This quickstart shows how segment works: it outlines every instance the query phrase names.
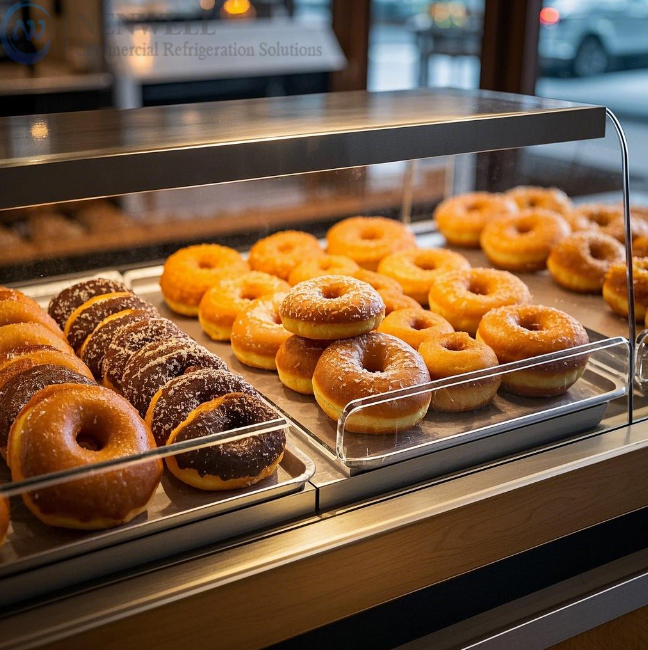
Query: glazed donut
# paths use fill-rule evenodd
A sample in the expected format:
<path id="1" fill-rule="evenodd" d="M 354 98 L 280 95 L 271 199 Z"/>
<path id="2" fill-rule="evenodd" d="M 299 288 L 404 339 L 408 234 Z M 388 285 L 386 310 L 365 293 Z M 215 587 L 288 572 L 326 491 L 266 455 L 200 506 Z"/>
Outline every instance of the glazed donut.
<path id="1" fill-rule="evenodd" d="M 6 460 L 9 435 L 10 429 L 22 409 L 37 392 L 51 385 L 64 384 L 95 384 L 92 379 L 64 367 L 51 364 L 33 366 L 25 369 L 13 376 L 0 387 L 0 453 Z"/>
<path id="2" fill-rule="evenodd" d="M 389 291 L 402 294 L 402 286 L 395 280 L 379 273 L 360 268 L 353 274 L 355 278 L 370 285 L 378 292 Z"/>
<path id="3" fill-rule="evenodd" d="M 329 254 L 303 261 L 294 268 L 289 277 L 289 284 L 293 286 L 301 282 L 325 275 L 343 275 L 354 276 L 360 267 L 354 261 L 348 257 L 340 255 L 327 255 Z"/>
<path id="4" fill-rule="evenodd" d="M 319 341 L 292 335 L 281 344 L 276 356 L 276 366 L 281 383 L 288 388 L 300 394 L 313 395 L 312 379 L 317 363 L 324 349 L 329 345 L 331 341 Z"/>
<path id="5" fill-rule="evenodd" d="M 74 351 L 62 337 L 51 330 L 37 323 L 14 323 L 16 324 L 5 325 L 0 327 L 0 354 L 10 352 L 15 348 L 34 345 L 45 345 L 53 347 L 63 352 L 74 354 Z"/>
<path id="6" fill-rule="evenodd" d="M 304 337 L 319 340 L 330 340 L 353 337 L 374 330 L 383 319 L 385 314 L 385 306 L 380 295 L 369 285 L 349 276 L 322 276 L 294 286 L 287 294 L 280 307 L 280 315 L 283 326 L 289 331 Z"/>
<path id="7" fill-rule="evenodd" d="M 278 293 L 270 296 L 265 296 L 254 301 L 239 314 L 232 328 L 231 344 L 233 352 L 239 362 L 248 366 L 270 370 L 276 370 L 275 358 L 280 345 L 291 335 L 282 325 L 279 312 L 281 304 L 286 294 Z"/>
<path id="8" fill-rule="evenodd" d="M 69 343 L 75 351 L 79 351 L 86 339 L 100 323 L 110 316 L 118 313 L 135 309 L 144 310 L 153 317 L 159 315 L 155 307 L 138 296 L 129 292 L 107 294 L 92 298 L 75 310 L 68 319 L 64 331 Z"/>
<path id="9" fill-rule="evenodd" d="M 598 203 L 594 204 L 583 204 L 575 206 L 571 214 L 565 215 L 571 226 L 573 231 L 592 230 L 597 230 L 608 226 L 620 217 L 623 218 L 623 208 L 607 204 Z"/>
<path id="10" fill-rule="evenodd" d="M 18 290 L 7 288 L 9 287 L 0 286 L 0 302 L 5 301 L 16 301 L 30 304 L 36 307 L 40 307 L 37 302 L 23 293 Z"/>
<path id="11" fill-rule="evenodd" d="M 483 343 L 474 340 L 466 332 L 456 332 L 432 337 L 421 344 L 419 351 L 430 373 L 431 380 L 443 379 L 497 366 L 499 361 L 492 349 Z M 489 404 L 496 394 L 501 382 L 501 376 L 497 376 L 471 381 L 467 383 L 431 391 L 431 408 L 437 411 L 450 412 L 459 412 L 477 410 Z"/>
<path id="12" fill-rule="evenodd" d="M 192 411 L 202 404 L 229 393 L 245 393 L 251 395 L 258 395 L 257 391 L 244 379 L 239 375 L 226 371 L 213 368 L 202 368 L 174 378 L 157 391 L 150 403 L 145 420 L 150 427 L 158 445 L 164 445 L 172 431 L 184 421 Z"/>
<path id="13" fill-rule="evenodd" d="M 585 231 L 573 235 L 561 241 L 552 251 L 547 261 L 547 266 L 552 277 L 556 283 L 570 290 L 578 292 L 601 292 L 605 276 L 611 265 L 625 260 L 625 251 L 623 245 L 611 236 L 595 231 Z"/>
<path id="14" fill-rule="evenodd" d="M 145 452 L 155 447 L 151 433 L 132 407 L 114 392 L 98 386 L 63 384 L 42 389 L 28 402 L 11 428 L 9 439 L 9 462 L 14 482 L 54 472 L 88 465 Z M 146 509 L 154 494 L 161 478 L 163 467 L 158 459 L 79 478 L 53 486 L 24 493 L 23 500 L 32 513 L 46 524 L 67 528 L 86 529 L 102 529 L 126 523 Z"/>
<path id="15" fill-rule="evenodd" d="M 210 367 L 221 370 L 227 370 L 226 364 L 217 356 L 187 337 L 183 337 L 151 342 L 133 355 L 125 366 L 121 384 L 123 395 L 135 407 L 142 417 L 145 417 L 150 404 L 157 391 L 172 379 L 194 369 Z"/>
<path id="16" fill-rule="evenodd" d="M 343 255 L 349 257 L 362 267 L 375 272 L 380 261 L 389 254 L 402 250 L 412 249 L 416 247 L 416 242 L 413 234 L 400 222 L 383 217 L 368 217 L 358 216 L 342 220 L 329 229 L 327 236 L 328 253 L 332 255 Z"/>
<path id="17" fill-rule="evenodd" d="M 436 313 L 419 309 L 401 309 L 390 313 L 380 325 L 377 331 L 394 336 L 407 343 L 416 350 L 424 341 L 442 334 L 453 333 L 454 329 L 448 321 Z"/>
<path id="18" fill-rule="evenodd" d="M 351 339 L 336 341 L 324 350 L 316 367 L 312 380 L 315 399 L 328 417 L 337 421 L 346 405 L 352 400 L 418 385 L 429 381 L 429 373 L 421 356 L 406 343 L 392 336 L 378 332 L 371 332 Z M 375 434 L 394 433 L 407 430 L 415 426 L 427 413 L 430 401 L 430 394 L 419 394 L 364 408 L 349 417 L 346 421 L 346 430 L 350 432 Z"/>
<path id="19" fill-rule="evenodd" d="M 147 320 L 126 324 L 115 333 L 106 351 L 102 365 L 102 382 L 104 386 L 117 390 L 121 390 L 123 372 L 131 357 L 149 343 L 175 338 L 187 337 L 183 331 L 168 319 L 160 318 L 154 318 Z"/>
<path id="20" fill-rule="evenodd" d="M 284 293 L 290 289 L 289 284 L 275 276 L 257 271 L 253 271 L 236 278 L 224 278 L 220 280 L 206 292 L 200 303 L 198 315 L 202 328 L 208 336 L 214 340 L 230 340 L 233 323 L 240 312 L 254 300 L 258 298 L 280 292 Z"/>
<path id="21" fill-rule="evenodd" d="M 90 299 L 97 296 L 112 293 L 121 293 L 130 291 L 126 285 L 120 282 L 102 278 L 97 278 L 77 283 L 65 289 L 52 299 L 48 307 L 48 313 L 57 323 L 61 329 L 64 329 L 68 319 L 75 310 Z"/>
<path id="22" fill-rule="evenodd" d="M 430 285 L 433 277 L 438 272 L 471 268 L 467 259 L 458 253 L 445 249 L 416 249 L 392 254 L 384 258 L 378 266 L 378 273 L 393 278 L 399 283 L 405 294 L 423 305 L 427 304 Z"/>
<path id="23" fill-rule="evenodd" d="M 249 262 L 252 269 L 270 274 L 287 281 L 293 269 L 304 260 L 325 255 L 318 241 L 313 235 L 303 232 L 288 230 L 276 233 L 258 241 L 250 248 Z"/>
<path id="24" fill-rule="evenodd" d="M 641 258 L 644 257 L 648 257 L 648 236 L 640 236 L 633 240 L 632 244 L 633 250 L 633 256 Z"/>
<path id="25" fill-rule="evenodd" d="M 395 311 L 406 309 L 414 309 L 423 310 L 422 305 L 412 298 L 411 298 L 400 292 L 389 290 L 380 290 L 378 292 L 385 305 L 385 314 L 386 316 Z"/>
<path id="26" fill-rule="evenodd" d="M 249 271 L 249 267 L 238 252 L 231 248 L 214 244 L 203 244 L 183 248 L 175 252 L 166 260 L 160 282 L 161 291 L 167 304 L 173 311 L 186 316 L 197 316 L 199 303 L 205 292 L 216 282 L 223 277 L 236 277 Z"/>
<path id="27" fill-rule="evenodd" d="M 166 462 L 169 471 L 181 481 L 202 490 L 233 490 L 253 485 L 273 474 L 282 460 L 286 443 L 285 430 L 278 430 L 167 457 Z M 239 428 L 276 419 L 279 415 L 258 397 L 241 393 L 230 393 L 201 405 L 190 414 L 188 418 L 171 433 L 167 444 L 199 438 L 210 434 Z"/>
<path id="28" fill-rule="evenodd" d="M 8 300 L 0 300 L 0 326 L 19 323 L 37 323 L 47 328 L 62 338 L 64 338 L 63 333 L 54 320 L 37 304 L 21 300 Z"/>
<path id="29" fill-rule="evenodd" d="M 622 215 L 616 219 L 611 221 L 607 226 L 601 228 L 602 232 L 613 237 L 625 245 L 625 223 L 623 215 Z M 648 236 L 648 222 L 642 218 L 633 217 L 631 219 L 631 230 L 633 242 L 636 238 Z"/>
<path id="30" fill-rule="evenodd" d="M 562 215 L 568 215 L 573 209 L 572 203 L 568 196 L 561 190 L 557 188 L 547 188 L 532 186 L 518 186 L 507 191 L 506 196 L 514 200 L 520 210 L 535 209 L 540 209 L 552 211 Z"/>
<path id="31" fill-rule="evenodd" d="M 10 520 L 10 512 L 8 499 L 0 496 L 0 549 L 6 541 Z"/>
<path id="32" fill-rule="evenodd" d="M 516 214 L 518 209 L 514 200 L 502 194 L 493 194 L 485 192 L 475 192 L 448 198 L 438 205 L 434 212 L 433 216 L 439 230 L 449 244 L 464 247 L 478 248 L 481 233 L 486 224 L 495 218 Z"/>
<path id="33" fill-rule="evenodd" d="M 627 266 L 623 263 L 617 263 L 610 267 L 605 277 L 603 285 L 603 298 L 612 310 L 623 317 L 628 318 Z M 633 272 L 635 315 L 637 323 L 645 320 L 648 307 L 648 258 L 635 258 L 633 260 Z"/>
<path id="34" fill-rule="evenodd" d="M 563 311 L 541 305 L 511 305 L 490 311 L 481 321 L 477 334 L 477 339 L 492 348 L 501 364 L 522 360 L 587 344 L 589 339 L 584 327 L 577 321 Z M 535 397 L 549 397 L 563 394 L 581 377 L 587 365 L 588 355 L 584 354 L 568 359 L 563 359 L 527 369 L 505 374 L 502 378 L 502 387 L 507 391 L 516 395 Z"/>
<path id="35" fill-rule="evenodd" d="M 70 353 L 60 351 L 50 346 L 25 346 L 23 347 L 15 348 L 9 353 L 0 354 L 0 372 L 20 362 L 24 368 L 40 365 L 50 364 L 66 368 L 84 376 L 91 380 L 93 379 L 91 372 L 83 362 L 77 357 Z"/>
<path id="36" fill-rule="evenodd" d="M 487 268 L 474 268 L 463 271 L 453 271 L 441 274 L 434 278 L 429 295 L 430 310 L 444 317 L 456 329 L 474 335 L 483 316 L 492 309 L 506 305 L 531 303 L 531 295 L 527 286 L 518 278 L 510 273 Z"/>
<path id="37" fill-rule="evenodd" d="M 108 348 L 114 337 L 121 328 L 132 323 L 145 321 L 151 319 L 151 312 L 141 309 L 133 309 L 116 313 L 104 319 L 85 340 L 79 351 L 80 358 L 88 367 L 97 380 L 101 382 L 103 361 Z"/>
<path id="38" fill-rule="evenodd" d="M 540 209 L 529 209 L 511 217 L 499 218 L 489 223 L 484 229 L 481 236 L 481 246 L 488 259 L 497 267 L 512 271 L 530 272 L 545 269 L 546 260 L 554 246 L 561 240 L 570 235 L 571 230 L 566 220 L 559 214 Z"/>

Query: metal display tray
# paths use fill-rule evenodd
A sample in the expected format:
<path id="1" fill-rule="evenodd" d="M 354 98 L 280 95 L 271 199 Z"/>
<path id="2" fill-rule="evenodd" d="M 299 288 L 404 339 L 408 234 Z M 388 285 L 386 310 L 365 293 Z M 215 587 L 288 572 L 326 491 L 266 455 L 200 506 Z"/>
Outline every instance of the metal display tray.
<path id="1" fill-rule="evenodd" d="M 329 419 L 321 410 L 312 396 L 301 395 L 283 387 L 275 373 L 245 366 L 236 359 L 228 342 L 213 342 L 203 332 L 197 319 L 186 318 L 173 313 L 165 306 L 157 283 L 163 267 L 157 266 L 128 272 L 124 274 L 134 291 L 154 304 L 163 315 L 175 321 L 182 329 L 222 358 L 236 372 L 240 373 L 305 432 L 320 450 L 349 476 L 383 467 L 460 445 L 464 456 L 476 465 L 490 457 L 488 444 L 482 445 L 480 440 L 486 437 L 499 439 L 492 446 L 502 456 L 591 429 L 598 425 L 606 413 L 609 402 L 624 395 L 626 388 L 619 375 L 614 356 L 608 353 L 610 366 L 590 363 L 583 377 L 564 396 L 542 400 L 542 410 L 534 412 L 538 405 L 537 400 L 498 395 L 492 406 L 472 414 L 472 430 L 457 436 L 457 415 L 433 413 L 439 429 L 433 440 L 416 429 L 405 434 L 381 436 L 351 434 L 356 455 L 345 463 L 336 455 L 336 422 Z M 429 472 L 421 472 L 420 480 L 438 475 L 441 469 L 428 459 Z M 378 446 L 385 451 L 379 458 L 362 459 L 362 449 L 372 454 Z M 469 445 L 476 442 L 483 453 L 476 455 L 469 452 Z M 489 426 L 496 416 L 497 426 Z M 509 416 L 503 423 L 503 413 Z M 317 473 L 313 482 L 317 487 Z"/>

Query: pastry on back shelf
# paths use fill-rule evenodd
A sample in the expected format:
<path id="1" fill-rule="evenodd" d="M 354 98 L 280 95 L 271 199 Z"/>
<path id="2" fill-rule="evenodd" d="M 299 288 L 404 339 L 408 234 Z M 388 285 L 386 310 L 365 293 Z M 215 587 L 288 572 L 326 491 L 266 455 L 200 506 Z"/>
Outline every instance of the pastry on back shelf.
<path id="1" fill-rule="evenodd" d="M 36 244 L 45 246 L 55 245 L 57 241 L 78 240 L 86 236 L 87 232 L 81 225 L 61 214 L 52 212 L 40 212 L 29 217 L 28 227 L 30 239 Z"/>

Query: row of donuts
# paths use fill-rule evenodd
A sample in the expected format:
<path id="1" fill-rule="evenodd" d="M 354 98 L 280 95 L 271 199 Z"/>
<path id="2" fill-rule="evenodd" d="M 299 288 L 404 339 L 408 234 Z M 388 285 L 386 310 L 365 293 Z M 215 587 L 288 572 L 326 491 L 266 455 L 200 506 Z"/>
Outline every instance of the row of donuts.
<path id="1" fill-rule="evenodd" d="M 134 294 L 122 283 L 99 278 L 79 283 L 64 290 L 50 302 L 48 312 L 56 320 L 63 324 L 69 342 L 101 383 L 124 396 L 135 408 L 152 430 L 156 444 L 160 446 L 275 419 L 278 414 L 263 402 L 255 389 L 239 376 L 231 373 L 222 359 L 194 341 L 170 320 L 163 318 L 153 306 Z M 280 431 L 172 456 L 166 458 L 167 468 L 180 480 L 199 489 L 224 490 L 250 486 L 272 474 L 284 455 L 285 433 Z"/>
<path id="2" fill-rule="evenodd" d="M 348 400 L 410 385 L 497 365 L 497 356 L 482 342 L 475 341 L 465 332 L 475 335 L 483 316 L 494 308 L 512 305 L 510 319 L 518 330 L 507 347 L 507 337 L 499 337 L 500 354 L 507 362 L 586 343 L 588 338 L 581 325 L 560 311 L 526 304 L 532 299 L 526 285 L 510 273 L 491 269 L 472 269 L 463 255 L 442 249 L 412 249 L 413 237 L 403 225 L 383 218 L 356 217 L 338 223 L 331 231 L 340 233 L 347 246 L 338 250 L 349 255 L 326 255 L 312 236 L 292 231 L 277 233 L 253 245 L 250 255 L 251 272 L 230 265 L 231 254 L 221 257 L 219 245 L 204 245 L 180 250 L 168 259 L 161 280 L 162 292 L 171 308 L 178 306 L 171 296 L 198 294 L 198 282 L 213 283 L 197 301 L 199 318 L 206 333 L 219 341 L 230 338 L 235 356 L 245 365 L 278 371 L 280 380 L 290 389 L 314 395 L 328 416 L 336 420 Z M 472 386 L 436 393 L 451 397 L 432 405 L 440 410 L 467 410 L 485 405 L 497 391 L 499 377 L 483 395 Z M 571 379 L 564 376 L 548 387 L 547 375 L 535 377 L 536 385 L 518 386 L 508 381 L 511 390 L 538 395 L 553 395 L 567 390 L 585 368 L 581 362 Z M 411 358 L 413 348 L 426 353 L 428 374 L 415 377 L 414 383 L 404 383 L 402 367 L 425 367 L 419 354 Z M 365 432 L 394 431 L 395 423 L 384 414 L 379 427 L 373 422 L 355 428 Z M 409 301 L 392 310 L 382 296 L 398 294 Z M 391 274 L 392 278 L 358 266 L 362 263 Z M 391 351 L 372 361 L 381 345 Z M 178 258 L 184 261 L 185 273 L 176 274 Z M 336 400 L 322 388 L 339 389 Z M 341 364 L 337 355 L 353 359 L 352 364 Z M 403 351 L 392 335 L 410 345 Z M 558 329 L 566 330 L 570 336 L 554 337 Z M 427 302 L 440 315 L 422 309 Z M 379 373 L 370 371 L 365 365 L 382 367 Z M 443 338 L 421 347 L 424 339 Z M 398 353 L 402 361 L 386 365 Z M 178 288 L 168 281 L 172 276 L 180 282 Z M 503 318 L 507 335 L 513 327 Z M 520 336 L 539 340 L 520 343 Z M 296 283 L 290 290 L 285 278 Z"/>
<path id="3" fill-rule="evenodd" d="M 441 233 L 450 244 L 462 247 L 481 247 L 491 263 L 498 268 L 518 272 L 532 272 L 547 268 L 556 283 L 569 290 L 581 293 L 601 293 L 612 310 L 624 317 L 628 315 L 626 272 L 624 211 L 622 206 L 598 203 L 574 205 L 566 194 L 559 189 L 519 186 L 502 194 L 479 192 L 465 194 L 446 199 L 435 209 L 434 218 Z M 634 205 L 631 209 L 631 225 L 634 258 L 648 256 L 648 210 Z M 640 295 L 642 286 L 648 286 L 648 262 L 638 258 L 634 263 Z M 648 297 L 640 296 L 637 305 L 637 320 L 644 321 Z"/>
<path id="4" fill-rule="evenodd" d="M 57 323 L 32 299 L 16 290 L 0 287 L 0 453 L 10 469 L 12 481 L 16 482 L 41 475 L 87 465 L 123 455 L 144 452 L 155 447 L 150 430 L 127 401 L 111 391 L 97 385 L 90 370 L 74 353 Z M 36 517 L 48 525 L 92 529 L 114 526 L 129 521 L 147 508 L 161 478 L 162 464 L 158 460 L 135 467 L 118 469 L 93 477 L 86 477 L 21 494 L 23 502 Z M 4 541 L 8 526 L 8 502 L 0 499 L 0 540 Z"/>

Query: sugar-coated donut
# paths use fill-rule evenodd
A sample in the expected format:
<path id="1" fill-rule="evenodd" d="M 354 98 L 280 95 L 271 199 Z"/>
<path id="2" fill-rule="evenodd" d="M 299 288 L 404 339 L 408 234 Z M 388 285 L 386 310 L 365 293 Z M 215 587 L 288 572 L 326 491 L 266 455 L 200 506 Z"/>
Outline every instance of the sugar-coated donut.
<path id="1" fill-rule="evenodd" d="M 617 239 L 620 243 L 625 243 L 625 227 L 623 206 L 599 203 L 577 205 L 574 209 L 572 216 L 568 217 L 573 230 L 581 230 L 585 229 L 598 230 Z M 634 207 L 631 210 L 631 231 L 634 239 L 648 236 L 648 221 L 646 216 Z"/>
<path id="2" fill-rule="evenodd" d="M 625 234 L 625 223 L 623 214 L 616 219 L 610 222 L 607 226 L 600 229 L 603 233 L 608 234 L 624 244 L 626 239 Z M 642 218 L 631 216 L 631 230 L 633 242 L 636 238 L 648 236 L 648 221 Z"/>
<path id="3" fill-rule="evenodd" d="M 318 277 L 295 286 L 286 295 L 280 307 L 280 315 L 283 326 L 289 331 L 303 337 L 319 340 L 330 340 L 353 337 L 370 331 L 376 328 L 384 318 L 385 306 L 379 294 L 368 284 L 348 276 L 331 276 Z"/>
<path id="4" fill-rule="evenodd" d="M 0 497 L 0 549 L 6 541 L 10 520 L 9 500 L 3 497 Z"/>
<path id="5" fill-rule="evenodd" d="M 402 223 L 383 217 L 371 217 L 357 216 L 342 220 L 329 229 L 327 236 L 328 253 L 332 255 L 343 255 L 349 257 L 362 267 L 375 272 L 380 261 L 389 254 L 402 250 L 412 249 L 416 247 L 416 242 L 414 236 Z"/>
<path id="6" fill-rule="evenodd" d="M 391 312 L 378 327 L 377 331 L 394 336 L 407 343 L 416 350 L 425 341 L 431 338 L 435 338 L 439 335 L 455 332 L 453 326 L 443 317 L 435 313 L 426 310 L 409 308 Z"/>
<path id="7" fill-rule="evenodd" d="M 125 366 L 121 382 L 121 389 L 124 396 L 135 407 L 142 417 L 145 417 L 150 404 L 157 391 L 172 379 L 192 370 L 208 367 L 227 371 L 227 365 L 217 356 L 187 337 L 183 337 L 151 342 L 133 355 Z"/>
<path id="8" fill-rule="evenodd" d="M 633 256 L 641 258 L 644 257 L 648 257 L 648 236 L 641 236 L 633 240 Z"/>
<path id="9" fill-rule="evenodd" d="M 373 287 L 377 292 L 388 291 L 402 293 L 402 286 L 395 280 L 379 273 L 360 268 L 354 273 L 353 277 L 366 283 Z"/>
<path id="10" fill-rule="evenodd" d="M 538 305 L 512 305 L 492 310 L 482 318 L 477 334 L 477 339 L 492 348 L 501 364 L 522 360 L 587 344 L 589 339 L 584 327 L 568 314 L 557 309 Z M 502 387 L 507 391 L 520 396 L 545 397 L 560 395 L 566 392 L 584 373 L 588 360 L 587 353 L 577 356 L 505 374 L 502 378 Z"/>
<path id="11" fill-rule="evenodd" d="M 561 190 L 557 188 L 547 188 L 532 186 L 518 186 L 507 191 L 506 196 L 513 199 L 521 210 L 532 209 L 538 208 L 552 211 L 562 215 L 568 215 L 573 209 L 572 203 L 568 196 Z"/>
<path id="12" fill-rule="evenodd" d="M 9 288 L 8 287 L 0 286 L 0 302 L 7 301 L 16 301 L 30 304 L 33 306 L 40 307 L 37 302 L 22 292 L 18 290 Z"/>
<path id="13" fill-rule="evenodd" d="M 614 312 L 626 318 L 628 317 L 627 267 L 625 263 L 612 264 L 606 275 L 603 284 L 603 298 Z M 637 322 L 644 322 L 648 308 L 648 258 L 642 258 L 634 257 L 633 262 L 633 273 L 635 316 Z"/>
<path id="14" fill-rule="evenodd" d="M 429 373 L 421 356 L 406 343 L 392 336 L 378 332 L 372 332 L 354 338 L 334 342 L 323 351 L 313 376 L 313 389 L 316 400 L 327 416 L 334 420 L 338 420 L 345 406 L 352 400 L 418 385 L 429 381 Z M 412 428 L 426 415 L 430 401 L 430 394 L 420 394 L 414 396 L 391 400 L 384 403 L 364 408 L 347 418 L 345 428 L 349 432 L 376 434 L 395 433 Z"/>
<path id="15" fill-rule="evenodd" d="M 312 379 L 316 366 L 325 348 L 330 345 L 330 341 L 320 341 L 301 337 L 293 334 L 281 344 L 276 356 L 276 365 L 280 381 L 288 388 L 300 394 L 313 395 Z"/>
<path id="16" fill-rule="evenodd" d="M 289 284 L 276 276 L 258 271 L 253 271 L 236 278 L 224 278 L 220 280 L 206 292 L 200 303 L 198 317 L 203 330 L 211 339 L 225 341 L 230 339 L 232 327 L 237 316 L 254 300 L 258 298 L 280 292 L 286 293 L 290 288 Z"/>
<path id="17" fill-rule="evenodd" d="M 101 295 L 90 299 L 75 310 L 68 319 L 64 331 L 70 345 L 78 352 L 87 338 L 102 321 L 112 315 L 122 312 L 137 309 L 146 311 L 151 317 L 159 316 L 156 308 L 145 300 L 129 292 L 125 293 L 121 292 Z"/>
<path id="18" fill-rule="evenodd" d="M 217 281 L 223 277 L 235 277 L 249 271 L 249 266 L 237 251 L 231 248 L 214 244 L 203 244 L 182 248 L 174 253 L 166 260 L 160 282 L 161 291 L 167 304 L 173 311 L 186 316 L 197 316 L 200 301 L 207 290 Z"/>
<path id="19" fill-rule="evenodd" d="M 289 230 L 276 233 L 258 241 L 250 248 L 249 262 L 252 269 L 274 275 L 287 281 L 293 269 L 304 260 L 324 255 L 324 252 L 320 246 L 318 241 L 313 235 L 303 232 Z"/>
<path id="20" fill-rule="evenodd" d="M 64 339 L 63 333 L 54 319 L 47 314 L 42 308 L 35 303 L 21 300 L 0 300 L 0 326 L 19 323 L 37 323 L 49 329 Z"/>
<path id="21" fill-rule="evenodd" d="M 109 346 L 113 339 L 122 327 L 137 322 L 142 322 L 151 319 L 151 312 L 141 309 L 133 309 L 116 313 L 104 319 L 92 332 L 86 339 L 80 349 L 79 354 L 82 360 L 88 367 L 97 380 L 101 382 L 103 361 Z"/>
<path id="22" fill-rule="evenodd" d="M 483 230 L 480 241 L 483 251 L 491 262 L 499 268 L 514 271 L 529 272 L 544 269 L 549 255 L 555 245 L 571 233 L 570 226 L 562 216 L 550 211 L 536 208 L 522 211 L 518 215 L 496 219 L 488 224 Z"/>
<path id="23" fill-rule="evenodd" d="M 498 359 L 492 349 L 483 343 L 474 340 L 466 332 L 455 332 L 434 337 L 423 342 L 419 348 L 419 352 L 424 360 L 430 374 L 431 380 L 437 380 L 498 366 Z M 431 408 L 438 411 L 449 412 L 459 412 L 477 410 L 489 404 L 496 394 L 501 382 L 501 377 L 497 375 L 492 377 L 470 381 L 460 385 L 442 388 L 431 391 Z"/>
<path id="24" fill-rule="evenodd" d="M 293 286 L 301 282 L 325 275 L 345 275 L 354 276 L 360 267 L 350 258 L 342 255 L 331 255 L 327 254 L 313 259 L 305 260 L 293 269 L 289 277 L 289 284 Z"/>
<path id="25" fill-rule="evenodd" d="M 574 234 L 558 243 L 551 253 L 547 261 L 547 267 L 554 281 L 567 289 L 578 292 L 601 292 L 605 275 L 613 263 L 622 263 L 625 259 L 625 251 L 623 245 L 611 236 L 592 230 Z"/>
<path id="26" fill-rule="evenodd" d="M 475 192 L 449 198 L 443 201 L 435 210 L 433 216 L 441 233 L 449 244 L 456 246 L 478 248 L 481 233 L 486 224 L 495 218 L 515 214 L 519 211 L 514 200 L 502 194 L 493 194 L 485 192 Z"/>
<path id="27" fill-rule="evenodd" d="M 418 302 L 402 293 L 390 290 L 379 290 L 378 292 L 385 304 L 385 315 L 388 315 L 394 311 L 405 309 L 416 309 L 423 310 L 423 306 Z"/>
<path id="28" fill-rule="evenodd" d="M 86 466 L 147 451 L 156 447 L 151 433 L 132 407 L 122 398 L 110 390 L 94 385 L 78 385 L 62 384 L 39 391 L 25 406 L 12 426 L 9 438 L 9 462 L 14 482 L 67 469 Z M 160 460 L 152 460 L 125 467 L 85 476 L 49 487 L 23 493 L 23 500 L 32 513 L 46 524 L 67 528 L 98 529 L 112 527 L 128 522 L 146 509 L 158 486 L 163 468 Z"/>
<path id="29" fill-rule="evenodd" d="M 63 329 L 69 317 L 77 308 L 90 299 L 96 296 L 110 293 L 123 292 L 129 292 L 128 286 L 120 282 L 103 278 L 97 278 L 77 283 L 65 289 L 52 299 L 48 307 L 48 313 L 57 323 L 61 329 Z"/>
<path id="30" fill-rule="evenodd" d="M 50 385 L 65 384 L 94 384 L 93 380 L 68 368 L 51 364 L 33 366 L 15 374 L 9 381 L 4 382 L 0 388 L 0 453 L 5 459 L 10 429 L 22 409 L 33 396 L 39 391 Z"/>
<path id="31" fill-rule="evenodd" d="M 463 271 L 452 271 L 441 274 L 434 278 L 429 295 L 430 310 L 441 315 L 456 329 L 474 335 L 483 316 L 492 309 L 506 305 L 530 303 L 531 295 L 527 286 L 520 279 L 508 272 L 487 268 L 474 268 Z"/>
<path id="32" fill-rule="evenodd" d="M 181 329 L 170 320 L 162 318 L 154 318 L 127 324 L 119 328 L 113 337 L 106 351 L 102 365 L 102 382 L 104 386 L 117 390 L 121 390 L 122 378 L 125 367 L 134 354 L 150 343 L 154 342 L 187 336 Z"/>
<path id="33" fill-rule="evenodd" d="M 14 323 L 16 324 L 5 325 L 0 327 L 0 354 L 10 352 L 15 348 L 34 345 L 46 345 L 74 355 L 74 351 L 62 337 L 51 330 L 37 323 Z"/>
<path id="34" fill-rule="evenodd" d="M 429 290 L 432 279 L 437 272 L 471 268 L 470 264 L 466 258 L 458 253 L 445 249 L 435 248 L 431 249 L 416 249 L 394 253 L 384 258 L 378 266 L 378 273 L 395 279 L 403 289 L 404 294 L 414 299 L 422 305 L 427 305 Z"/>
<path id="35" fill-rule="evenodd" d="M 166 464 L 171 473 L 180 480 L 194 487 L 205 490 L 230 490 L 250 486 L 272 475 L 276 470 L 283 457 L 286 441 L 285 430 L 280 430 L 248 437 L 231 442 L 212 446 L 167 457 Z M 167 444 L 199 438 L 207 435 L 239 428 L 280 418 L 278 413 L 256 396 L 240 393 L 230 393 L 203 404 L 190 413 L 187 419 L 172 431 Z"/>
<path id="36" fill-rule="evenodd" d="M 160 388 L 151 401 L 146 416 L 145 420 L 150 427 L 158 445 L 165 445 L 172 431 L 184 421 L 194 409 L 206 402 L 217 398 L 229 393 L 244 393 L 252 395 L 258 395 L 257 391 L 244 379 L 239 375 L 228 371 L 211 368 L 201 368 L 173 379 Z"/>
<path id="37" fill-rule="evenodd" d="M 291 335 L 282 324 L 280 314 L 280 305 L 287 294 L 278 293 L 255 300 L 239 314 L 232 328 L 231 345 L 236 358 L 245 365 L 270 370 L 276 370 L 275 358 L 280 345 Z"/>

